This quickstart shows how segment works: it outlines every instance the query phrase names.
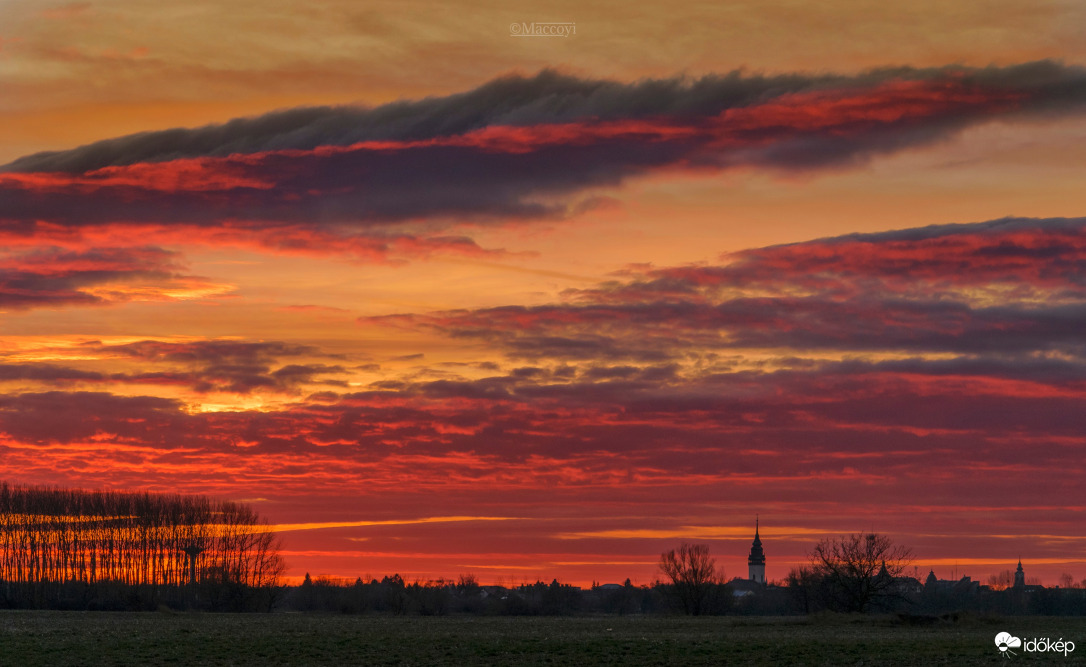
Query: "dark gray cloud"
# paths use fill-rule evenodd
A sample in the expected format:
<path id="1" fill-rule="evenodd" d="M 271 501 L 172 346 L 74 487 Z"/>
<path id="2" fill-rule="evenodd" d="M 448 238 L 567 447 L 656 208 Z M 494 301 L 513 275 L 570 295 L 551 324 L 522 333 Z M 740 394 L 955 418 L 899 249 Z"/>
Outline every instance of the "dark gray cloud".
<path id="1" fill-rule="evenodd" d="M 789 94 L 873 87 L 892 81 L 939 81 L 952 78 L 978 91 L 1008 89 L 1029 96 L 1022 107 L 1037 110 L 1057 110 L 1086 101 L 1086 73 L 1081 68 L 1067 67 L 1049 60 L 1007 67 L 884 68 L 856 76 L 791 74 L 767 76 L 739 72 L 698 78 L 650 79 L 632 83 L 579 78 L 547 69 L 532 77 L 504 76 L 470 91 L 439 98 L 396 102 L 373 108 L 344 106 L 291 109 L 199 128 L 147 132 L 93 143 L 73 150 L 40 153 L 17 159 L 2 170 L 84 172 L 108 166 L 287 149 L 306 150 L 328 145 L 345 146 L 364 141 L 411 141 L 461 134 L 493 125 L 524 126 L 592 120 L 604 121 L 661 116 L 712 116 L 729 109 L 760 104 Z"/>
<path id="2" fill-rule="evenodd" d="M 246 395 L 258 389 L 294 392 L 303 385 L 315 383 L 344 386 L 343 382 L 330 377 L 347 372 L 343 366 L 317 363 L 284 363 L 301 357 L 326 356 L 314 347 L 272 341 L 264 342 L 209 340 L 174 342 L 148 340 L 120 345 L 89 344 L 88 347 L 102 352 L 127 356 L 136 360 L 175 367 L 171 370 L 119 376 L 115 379 L 149 383 L 180 383 L 188 385 L 198 392 L 222 391 Z"/>
<path id="3" fill-rule="evenodd" d="M 251 364 L 262 363 L 281 357 L 294 357 L 317 353 L 317 349 L 311 346 L 271 341 L 261 342 L 226 340 L 201 340 L 180 342 L 145 340 L 125 344 L 105 345 L 99 342 L 84 343 L 84 347 L 89 350 L 112 353 L 149 361 L 174 361 L 200 364 L 217 363 Z"/>
<path id="4" fill-rule="evenodd" d="M 140 365 L 142 370 L 122 372 L 101 372 L 47 363 L 0 363 L 0 381 L 25 381 L 47 386 L 63 386 L 78 383 L 91 386 L 123 384 L 183 386 L 200 393 L 219 392 L 246 394 L 261 390 L 298 394 L 302 388 L 317 385 L 346 387 L 348 383 L 335 377 L 349 372 L 341 364 L 301 363 L 299 357 L 335 358 L 312 347 L 275 342 L 220 341 L 214 340 L 174 342 L 148 340 L 118 345 L 104 345 L 99 342 L 87 342 L 79 350 L 90 359 L 100 356 L 108 360 L 121 357 Z"/>
<path id="5" fill-rule="evenodd" d="M 60 153 L 30 156 L 11 164 L 0 178 L 0 224 L 8 234 L 31 234 L 40 220 L 66 226 L 147 223 L 216 226 L 228 221 L 236 229 L 259 231 L 294 226 L 363 234 L 372 244 L 403 233 L 403 223 L 428 220 L 428 234 L 465 220 L 510 221 L 562 216 L 592 203 L 596 190 L 618 186 L 630 178 L 664 169 L 725 169 L 742 166 L 805 170 L 851 164 L 879 154 L 938 141 L 962 129 L 995 119 L 1081 110 L 1086 98 L 1086 71 L 1049 61 L 1001 68 L 886 69 L 851 77 L 791 75 L 771 77 L 731 75 L 625 83 L 579 79 L 546 71 L 532 78 L 508 77 L 459 95 L 369 108 L 300 109 L 193 130 L 173 130 L 121 138 Z M 61 171 L 67 173 L 23 178 L 29 171 Z"/>
<path id="6" fill-rule="evenodd" d="M 48 363 L 1 363 L 0 368 L 0 381 L 28 380 L 50 382 L 77 382 L 81 381 L 100 382 L 106 377 L 99 372 L 86 371 Z"/>

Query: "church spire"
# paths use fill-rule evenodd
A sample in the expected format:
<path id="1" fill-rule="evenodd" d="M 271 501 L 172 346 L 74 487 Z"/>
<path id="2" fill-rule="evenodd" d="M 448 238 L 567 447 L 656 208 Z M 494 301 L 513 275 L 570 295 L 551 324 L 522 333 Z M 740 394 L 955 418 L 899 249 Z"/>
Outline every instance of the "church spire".
<path id="1" fill-rule="evenodd" d="M 748 565 L 749 579 L 765 585 L 765 564 L 766 560 L 759 534 L 760 526 L 759 519 L 756 514 L 756 531 L 748 559 Z"/>

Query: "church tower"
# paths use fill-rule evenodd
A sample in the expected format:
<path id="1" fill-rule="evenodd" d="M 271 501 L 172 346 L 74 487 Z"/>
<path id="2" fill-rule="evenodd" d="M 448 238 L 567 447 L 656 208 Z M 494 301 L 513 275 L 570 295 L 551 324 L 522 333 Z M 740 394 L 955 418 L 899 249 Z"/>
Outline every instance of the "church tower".
<path id="1" fill-rule="evenodd" d="M 748 560 L 749 579 L 763 585 L 766 583 L 765 578 L 765 556 L 759 534 L 758 520 L 756 516 L 756 531 Z"/>
<path id="2" fill-rule="evenodd" d="M 1016 571 L 1014 575 L 1014 588 L 1023 588 L 1025 585 L 1025 580 L 1024 571 L 1020 560 L 1019 560 Z"/>

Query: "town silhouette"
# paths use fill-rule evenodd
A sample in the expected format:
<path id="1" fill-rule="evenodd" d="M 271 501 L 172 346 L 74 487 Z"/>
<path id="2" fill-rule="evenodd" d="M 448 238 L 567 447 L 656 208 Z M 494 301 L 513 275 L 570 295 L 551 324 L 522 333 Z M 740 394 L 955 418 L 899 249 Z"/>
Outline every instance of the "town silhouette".
<path id="1" fill-rule="evenodd" d="M 923 580 L 906 572 L 917 569 L 910 549 L 879 533 L 860 533 L 824 539 L 811 548 L 809 564 L 794 568 L 781 580 L 766 579 L 768 556 L 757 516 L 747 560 L 747 576 L 725 579 L 707 545 L 685 543 L 660 555 L 660 577 L 650 585 L 595 583 L 586 589 L 554 580 L 507 586 L 482 584 L 470 573 L 457 578 L 407 582 L 396 573 L 368 580 L 306 576 L 297 586 L 283 584 L 284 565 L 273 530 L 248 505 L 216 502 L 203 497 L 143 493 L 101 492 L 4 485 L 0 483 L 0 608 L 110 610 L 201 609 L 211 611 L 315 611 L 343 613 L 541 615 L 587 614 L 806 615 L 822 611 L 900 614 L 921 620 L 959 612 L 1054 615 L 1086 613 L 1086 581 L 1051 587 L 1029 582 L 1022 562 L 982 583 L 967 577 L 940 580 L 932 568 Z"/>

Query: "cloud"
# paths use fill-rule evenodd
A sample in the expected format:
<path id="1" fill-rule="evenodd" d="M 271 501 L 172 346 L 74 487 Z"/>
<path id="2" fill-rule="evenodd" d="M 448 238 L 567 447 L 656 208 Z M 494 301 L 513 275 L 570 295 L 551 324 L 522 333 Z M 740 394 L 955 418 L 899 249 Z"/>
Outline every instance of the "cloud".
<path id="1" fill-rule="evenodd" d="M 149 132 L 97 142 L 74 150 L 41 153 L 21 158 L 7 166 L 7 171 L 83 173 L 108 167 L 200 157 L 220 157 L 276 151 L 309 151 L 324 146 L 345 147 L 366 142 L 415 142 L 462 135 L 494 126 L 515 128 L 574 124 L 590 120 L 603 123 L 632 119 L 709 118 L 738 109 L 743 132 L 828 125 L 850 115 L 876 125 L 879 121 L 908 119 L 911 113 L 933 111 L 923 102 L 935 101 L 935 109 L 951 117 L 961 101 L 963 112 L 996 99 L 1021 99 L 1023 110 L 1057 110 L 1078 105 L 1086 99 L 1086 72 L 1047 60 L 1008 67 L 885 68 L 856 76 L 791 74 L 775 76 L 748 75 L 738 72 L 690 80 L 682 77 L 628 83 L 583 79 L 546 69 L 533 77 L 505 76 L 470 91 L 440 98 L 396 102 L 375 108 L 323 107 L 292 109 L 200 128 Z M 830 102 L 827 118 L 806 112 L 828 109 L 803 105 L 821 100 Z M 901 95 L 862 97 L 888 84 Z M 767 110 L 778 112 L 768 123 L 754 118 Z"/>
<path id="2" fill-rule="evenodd" d="M 21 441 L 35 443 L 76 443 L 89 440 L 99 433 L 122 434 L 119 439 L 152 447 L 175 447 L 181 444 L 173 435 L 184 420 L 180 403 L 175 400 L 149 396 L 125 397 L 113 395 L 107 392 L 64 392 L 54 391 L 0 396 L 0 431 Z"/>
<path id="3" fill-rule="evenodd" d="M 85 371 L 53 364 L 41 363 L 29 363 L 11 364 L 5 363 L 0 365 L 0 381 L 17 381 L 26 380 L 54 382 L 102 381 L 106 377 L 102 374 L 97 372 Z"/>
<path id="4" fill-rule="evenodd" d="M 1025 355 L 1057 353 L 1081 358 L 1086 352 L 1079 333 L 1086 324 L 1086 219 L 1007 219 L 967 225 L 949 225 L 874 234 L 852 235 L 728 254 L 720 265 L 641 269 L 622 279 L 588 289 L 568 291 L 567 302 L 537 306 L 514 306 L 363 318 L 362 323 L 429 329 L 456 338 L 481 339 L 495 345 L 513 359 L 634 360 L 644 363 L 737 350 L 835 350 L 839 351 Z"/>
<path id="5" fill-rule="evenodd" d="M 186 384 L 199 393 L 218 392 L 247 394 L 260 390 L 294 393 L 302 386 L 312 384 L 344 386 L 344 381 L 328 378 L 347 372 L 343 366 L 318 363 L 285 363 L 283 360 L 323 356 L 317 349 L 310 346 L 274 342 L 257 342 L 226 340 L 200 340 L 181 342 L 145 340 L 117 345 L 84 344 L 84 349 L 105 356 L 128 357 L 141 362 L 167 366 L 171 370 L 117 375 L 115 380 L 151 384 Z"/>
<path id="6" fill-rule="evenodd" d="M 40 348 L 29 354 L 69 358 L 79 364 L 78 368 L 38 362 L 14 363 L 23 353 L 7 354 L 13 363 L 0 363 L 0 381 L 20 381 L 48 387 L 78 383 L 88 388 L 116 389 L 117 385 L 137 385 L 143 387 L 183 387 L 199 395 L 214 393 L 249 395 L 257 392 L 293 396 L 318 388 L 345 387 L 347 383 L 340 378 L 349 372 L 343 365 L 319 362 L 340 359 L 313 347 L 272 341 L 260 342 L 230 340 L 199 339 L 182 341 L 162 340 L 144 340 L 120 344 L 104 344 L 98 341 L 88 341 L 58 349 Z"/>
<path id="7" fill-rule="evenodd" d="M 85 343 L 84 347 L 101 353 L 121 355 L 139 359 L 189 362 L 199 364 L 227 362 L 240 364 L 261 363 L 276 357 L 298 356 L 315 352 L 315 348 L 310 346 L 275 342 L 255 342 L 224 339 L 225 340 L 200 340 L 179 342 L 156 340 L 146 340 L 129 343 L 108 345 L 95 342 Z"/>
<path id="8" fill-rule="evenodd" d="M 835 168 L 865 161 L 872 156 L 939 141 L 967 127 L 995 120 L 1080 111 L 1086 98 L 1086 72 L 1048 61 L 1001 68 L 884 69 L 855 76 L 747 76 L 736 73 L 693 80 L 679 78 L 631 83 L 580 79 L 547 71 L 530 78 L 505 77 L 463 94 L 372 108 L 297 109 L 205 128 L 148 133 L 16 160 L 0 174 L 0 231 L 13 238 L 51 230 L 124 225 L 202 228 L 193 238 L 253 234 L 268 248 L 354 253 L 358 257 L 418 256 L 433 252 L 485 253 L 467 238 L 446 232 L 464 222 L 500 224 L 566 217 L 595 202 L 601 189 L 618 187 L 632 178 L 668 169 L 723 170 L 740 167 L 791 170 Z"/>
<path id="9" fill-rule="evenodd" d="M 397 378 L 347 393 L 324 392 L 257 409 L 199 412 L 172 398 L 111 395 L 108 376 L 99 391 L 9 391 L 0 398 L 0 457 L 23 477 L 80 485 L 205 489 L 230 498 L 272 488 L 282 529 L 410 526 L 397 517 L 425 517 L 438 500 L 452 517 L 521 516 L 537 540 L 571 536 L 585 541 L 664 540 L 693 535 L 716 540 L 736 537 L 710 522 L 721 506 L 750 506 L 794 518 L 797 527 L 823 530 L 826 515 L 848 522 L 873 505 L 891 507 L 902 532 L 934 507 L 969 521 L 1005 507 L 1029 517 L 1079 487 L 1079 471 L 1066 463 L 1080 446 L 1086 411 L 1083 360 L 1040 356 L 970 355 L 887 359 L 855 353 L 842 361 L 794 351 L 764 363 L 731 368 L 726 358 L 707 365 L 685 357 L 667 364 L 593 361 L 562 363 L 544 359 L 531 367 L 462 369 L 483 377 Z M 243 341 L 142 342 L 124 345 L 92 343 L 74 351 L 80 356 L 109 356 L 147 369 L 261 366 L 297 378 L 334 365 L 312 361 L 320 352 L 286 343 Z M 49 363 L 0 365 L 0 375 L 28 378 L 25 382 L 65 382 L 74 374 Z M 1073 526 L 1082 509 L 1060 507 L 1062 520 Z M 545 496 L 549 523 L 530 519 Z M 521 524 L 512 524 L 495 539 L 508 541 Z M 84 374 L 77 379 L 89 387 L 99 379 Z M 418 523 L 447 531 L 443 521 Z M 901 497 L 923 499 L 901 507 Z M 493 511 L 497 493 L 504 512 Z M 360 507 L 371 517 L 358 523 Z M 927 522 L 911 530 L 931 532 Z M 661 522 L 660 516 L 689 517 Z"/>
<path id="10" fill-rule="evenodd" d="M 721 483 L 782 485 L 840 478 L 901 489 L 928 474 L 929 456 L 938 455 L 956 470 L 1020 466 L 1005 476 L 1055 468 L 1086 426 L 1086 351 L 1081 345 L 1085 220 L 1007 220 L 838 237 L 729 254 L 719 265 L 640 268 L 619 280 L 570 293 L 564 303 L 365 318 L 363 324 L 429 329 L 475 349 L 476 338 L 492 342 L 508 357 L 532 357 L 531 366 L 462 365 L 463 377 L 442 366 L 383 377 L 367 387 L 341 393 L 350 363 L 305 345 L 237 340 L 93 342 L 80 346 L 79 354 L 136 365 L 122 375 L 101 375 L 40 363 L 3 365 L 0 376 L 28 383 L 186 382 L 198 391 L 278 391 L 294 396 L 292 402 L 263 409 L 190 414 L 180 402 L 91 392 L 27 392 L 6 397 L 0 431 L 23 440 L 76 442 L 106 432 L 109 442 L 168 449 L 161 432 L 211 458 L 262 460 L 262 474 L 285 478 L 318 465 L 343 484 L 361 474 L 378 486 L 408 483 L 468 488 L 476 484 L 633 488 Z M 67 416 L 55 424 L 40 416 L 50 410 Z"/>
<path id="11" fill-rule="evenodd" d="M 21 309 L 75 305 L 97 305 L 129 301 L 185 299 L 220 295 L 232 290 L 232 286 L 213 283 L 206 279 L 181 273 L 182 267 L 176 253 L 156 247 L 102 248 L 73 251 L 59 248 L 41 247 L 29 251 L 4 253 L 0 258 L 0 309 Z"/>
<path id="12" fill-rule="evenodd" d="M 807 368 L 761 372 L 684 373 L 663 384 L 641 378 L 596 380 L 587 375 L 572 381 L 502 377 L 454 382 L 406 383 L 396 389 L 361 392 L 322 402 L 300 402 L 271 411 L 187 412 L 179 402 L 151 397 L 120 397 L 101 392 L 49 392 L 6 395 L 0 402 L 0 446 L 13 455 L 31 445 L 44 462 L 94 450 L 123 470 L 137 460 L 146 475 L 168 460 L 187 466 L 187 476 L 227 475 L 281 484 L 318 479 L 325 488 L 347 488 L 366 478 L 366 493 L 405 487 L 468 491 L 481 484 L 490 489 L 579 488 L 606 498 L 620 491 L 628 500 L 664 487 L 705 488 L 720 484 L 767 489 L 797 498 L 826 479 L 882 482 L 887 493 L 918 485 L 951 493 L 950 484 L 972 484 L 974 474 L 957 481 L 950 478 L 967 470 L 996 466 L 1006 469 L 1000 493 L 1029 498 L 1030 484 L 1018 489 L 1010 482 L 1042 469 L 1054 485 L 1072 480 L 1061 466 L 1085 425 L 1083 384 L 1049 383 L 1041 377 L 1000 386 L 999 374 L 962 366 L 952 377 L 945 366 L 930 374 L 918 359 L 907 367 L 826 363 Z M 940 474 L 932 476 L 931 457 L 940 458 Z M 977 485 L 978 499 L 992 492 Z M 11 439 L 28 445 L 10 449 Z"/>

